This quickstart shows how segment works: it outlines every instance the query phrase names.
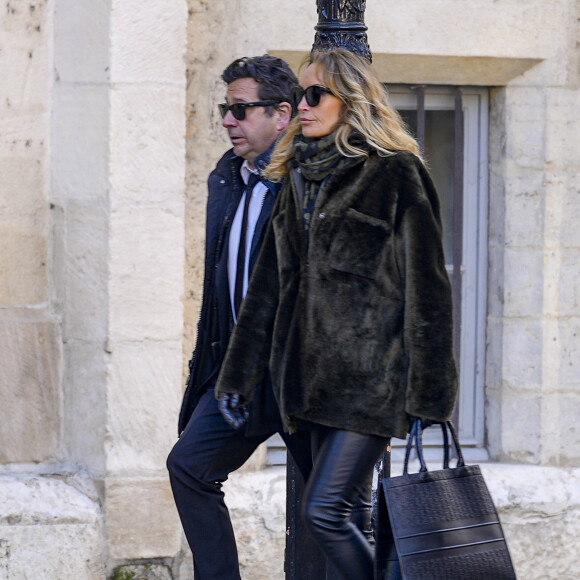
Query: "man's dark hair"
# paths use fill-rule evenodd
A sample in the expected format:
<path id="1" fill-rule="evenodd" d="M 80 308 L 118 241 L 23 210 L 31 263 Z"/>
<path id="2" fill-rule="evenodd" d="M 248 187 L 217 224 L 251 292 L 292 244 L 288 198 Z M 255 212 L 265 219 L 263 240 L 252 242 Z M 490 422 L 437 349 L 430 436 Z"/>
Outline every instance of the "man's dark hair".
<path id="1" fill-rule="evenodd" d="M 222 79 L 228 85 L 237 79 L 252 78 L 258 83 L 258 96 L 260 100 L 271 100 L 291 103 L 291 89 L 298 84 L 298 79 L 285 61 L 267 54 L 260 56 L 239 58 L 232 62 L 223 72 Z"/>

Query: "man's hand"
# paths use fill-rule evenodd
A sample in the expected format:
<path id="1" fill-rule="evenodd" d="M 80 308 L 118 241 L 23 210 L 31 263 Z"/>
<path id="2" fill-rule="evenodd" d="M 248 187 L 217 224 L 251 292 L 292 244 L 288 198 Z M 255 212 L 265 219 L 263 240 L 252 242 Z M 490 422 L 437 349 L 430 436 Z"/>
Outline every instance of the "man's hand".
<path id="1" fill-rule="evenodd" d="M 220 393 L 218 403 L 219 409 L 226 422 L 235 429 L 238 429 L 246 423 L 249 416 L 249 412 L 246 407 L 244 398 L 238 394 Z"/>

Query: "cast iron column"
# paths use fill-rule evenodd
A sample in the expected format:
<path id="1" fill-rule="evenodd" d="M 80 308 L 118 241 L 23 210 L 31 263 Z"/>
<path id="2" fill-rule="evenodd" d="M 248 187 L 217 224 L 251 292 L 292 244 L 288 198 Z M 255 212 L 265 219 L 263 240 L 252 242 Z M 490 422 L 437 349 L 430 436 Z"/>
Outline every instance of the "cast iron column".
<path id="1" fill-rule="evenodd" d="M 366 6 L 366 0 L 317 0 L 318 23 L 315 27 L 316 32 L 312 50 L 330 50 L 340 47 L 360 55 L 372 62 L 372 57 L 366 34 L 367 28 L 364 22 L 364 13 Z"/>
<path id="2" fill-rule="evenodd" d="M 337 580 L 341 578 L 331 564 L 326 562 L 324 557 L 303 526 L 300 514 L 304 484 L 303 479 L 290 454 L 287 454 L 287 495 L 285 571 L 285 580 Z M 315 27 L 316 32 L 312 50 L 327 51 L 341 47 L 372 61 L 372 57 L 366 34 L 367 28 L 364 22 L 365 0 L 317 0 L 318 23 Z"/>

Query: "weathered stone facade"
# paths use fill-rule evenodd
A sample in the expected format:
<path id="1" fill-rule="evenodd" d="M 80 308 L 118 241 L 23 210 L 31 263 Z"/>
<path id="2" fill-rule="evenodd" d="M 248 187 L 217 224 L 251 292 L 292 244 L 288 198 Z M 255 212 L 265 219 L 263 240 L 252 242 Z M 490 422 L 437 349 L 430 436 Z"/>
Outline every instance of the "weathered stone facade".
<path id="1" fill-rule="evenodd" d="M 160 577 L 193 578 L 163 464 L 175 438 L 183 375 L 193 344 L 201 287 L 206 176 L 228 144 L 216 107 L 225 93 L 218 75 L 234 57 L 271 52 L 297 64 L 312 44 L 316 1 L 192 0 L 137 2 L 133 0 L 7 0 L 0 13 L 0 401 L 0 579 L 107 579 L 122 565 Z M 580 381 L 578 377 L 580 313 L 580 160 L 578 107 L 580 103 L 580 1 L 572 0 L 419 0 L 414 3 L 370 0 L 365 15 L 375 66 L 386 82 L 492 86 L 489 134 L 489 251 L 486 386 L 486 433 L 491 462 L 483 468 L 500 511 L 519 576 L 527 580 L 580 577 L 580 564 L 573 551 L 580 529 Z M 227 485 L 246 580 L 283 578 L 284 478 L 280 467 L 235 474 Z"/>
<path id="2" fill-rule="evenodd" d="M 174 557 L 180 550 L 181 534 L 163 464 L 175 437 L 175 418 L 181 397 L 183 310 L 185 127 L 185 91 L 186 3 L 115 1 L 34 0 L 4 3 L 1 22 L 2 100 L 2 240 L 0 254 L 0 333 L 6 346 L 0 356 L 1 393 L 0 462 L 6 465 L 6 481 L 14 499 L 0 511 L 12 514 L 18 497 L 31 516 L 19 522 L 17 516 L 2 520 L 0 537 L 5 547 L 0 570 L 11 578 L 104 578 L 119 564 L 140 559 Z M 76 472 L 87 478 L 94 493 L 74 489 Z M 84 509 L 74 513 L 80 495 L 84 496 Z M 34 548 L 36 555 L 26 570 L 27 554 Z M 61 486 L 50 502 L 52 484 Z"/>

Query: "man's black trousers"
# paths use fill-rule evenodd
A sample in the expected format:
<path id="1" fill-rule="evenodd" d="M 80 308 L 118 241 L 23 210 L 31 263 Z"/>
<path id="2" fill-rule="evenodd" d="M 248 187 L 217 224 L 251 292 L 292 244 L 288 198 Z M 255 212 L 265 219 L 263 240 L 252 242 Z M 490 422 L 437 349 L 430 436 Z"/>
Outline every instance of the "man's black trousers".
<path id="1" fill-rule="evenodd" d="M 219 411 L 213 388 L 205 393 L 196 408 L 185 430 L 169 455 L 167 462 L 173 494 L 186 537 L 193 553 L 195 580 L 240 580 L 238 557 L 234 535 L 222 488 L 222 484 L 231 473 L 243 465 L 259 445 L 275 433 L 276 429 L 258 436 L 246 436 L 244 429 L 235 430 L 226 423 Z M 307 480 L 312 464 L 309 432 L 299 432 L 293 435 L 280 432 L 299 469 Z"/>

